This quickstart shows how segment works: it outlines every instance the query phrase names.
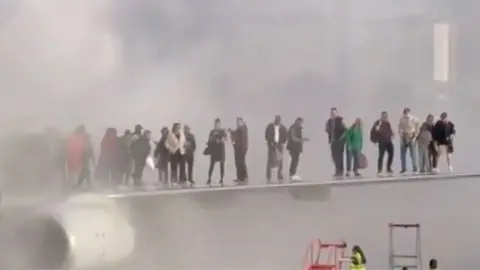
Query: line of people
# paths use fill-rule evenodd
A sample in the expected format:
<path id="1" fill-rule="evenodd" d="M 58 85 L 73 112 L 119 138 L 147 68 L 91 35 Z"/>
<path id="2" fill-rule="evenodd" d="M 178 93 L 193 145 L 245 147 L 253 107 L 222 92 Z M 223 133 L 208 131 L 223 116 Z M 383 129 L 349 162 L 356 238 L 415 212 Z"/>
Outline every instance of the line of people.
<path id="1" fill-rule="evenodd" d="M 448 118 L 447 113 L 443 112 L 436 122 L 432 114 L 428 115 L 423 123 L 411 113 L 411 108 L 404 108 L 398 123 L 398 132 L 400 151 L 401 168 L 400 173 L 407 173 L 407 151 L 410 155 L 411 163 L 413 173 L 439 173 L 438 163 L 441 156 L 445 154 L 449 171 L 453 171 L 451 160 L 453 151 L 453 139 L 456 133 L 455 126 Z M 360 176 L 359 170 L 365 167 L 367 162 L 362 152 L 363 144 L 363 130 L 361 118 L 357 118 L 350 128 L 346 126 L 343 119 L 336 108 L 331 108 L 330 112 L 331 116 L 325 124 L 325 128 L 330 146 L 332 159 L 335 167 L 334 177 L 350 176 L 352 169 L 355 176 Z M 383 111 L 379 119 L 374 122 L 370 130 L 370 141 L 378 147 L 377 172 L 379 176 L 383 176 L 385 155 L 387 154 L 386 171 L 389 175 L 393 174 L 392 166 L 394 159 L 394 145 L 395 133 L 389 119 L 388 113 Z M 343 166 L 345 158 L 347 162 L 346 173 Z"/>
<path id="2" fill-rule="evenodd" d="M 67 139 L 66 148 L 62 152 L 64 163 L 60 166 L 67 183 L 76 183 L 80 186 L 91 183 L 92 174 L 97 179 L 107 183 L 122 185 L 130 185 L 133 179 L 133 185 L 138 186 L 142 185 L 143 171 L 147 165 L 158 170 L 158 181 L 167 186 L 176 185 L 195 184 L 194 177 L 194 163 L 197 144 L 195 137 L 189 126 L 176 123 L 170 129 L 162 127 L 160 140 L 154 142 L 151 138 L 151 131 L 143 129 L 142 125 L 136 125 L 133 131 L 127 130 L 120 136 L 115 128 L 108 128 L 100 144 L 99 162 L 95 162 L 94 148 L 89 135 L 83 125 L 78 127 Z M 243 184 L 248 183 L 248 172 L 246 162 L 246 156 L 249 144 L 247 126 L 243 119 L 238 117 L 236 129 L 224 129 L 221 124 L 220 119 L 214 119 L 214 128 L 210 131 L 203 154 L 210 157 L 210 162 L 208 171 L 207 184 L 212 184 L 212 177 L 215 165 L 219 165 L 220 175 L 219 184 L 224 184 L 226 144 L 229 140 L 233 148 L 236 171 L 236 183 Z M 289 152 L 291 159 L 289 174 L 292 180 L 298 179 L 297 170 L 300 156 L 303 150 L 303 143 L 308 140 L 302 136 L 303 118 L 297 118 L 294 123 L 288 130 L 281 122 L 281 117 L 277 115 L 272 123 L 268 124 L 265 133 L 265 139 L 267 143 L 267 162 L 266 171 L 267 183 L 272 181 L 272 171 L 276 168 L 278 181 L 283 183 L 283 158 L 285 149 Z"/>

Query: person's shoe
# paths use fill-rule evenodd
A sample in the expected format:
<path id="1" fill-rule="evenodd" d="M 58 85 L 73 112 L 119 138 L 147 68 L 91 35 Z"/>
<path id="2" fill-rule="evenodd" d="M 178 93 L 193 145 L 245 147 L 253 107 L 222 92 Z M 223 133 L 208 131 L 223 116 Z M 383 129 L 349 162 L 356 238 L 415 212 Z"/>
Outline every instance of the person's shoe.
<path id="1" fill-rule="evenodd" d="M 384 176 L 382 171 L 378 171 L 377 174 L 378 177 L 383 177 Z"/>
<path id="2" fill-rule="evenodd" d="M 394 173 L 393 170 L 389 169 L 387 170 L 387 174 L 392 175 Z"/>
<path id="3" fill-rule="evenodd" d="M 290 179 L 292 182 L 301 181 L 302 179 L 300 175 L 295 174 L 295 175 L 290 176 Z"/>
<path id="4" fill-rule="evenodd" d="M 195 181 L 191 180 L 187 182 L 189 183 L 189 185 L 193 187 L 195 185 Z"/>
<path id="5" fill-rule="evenodd" d="M 348 171 L 345 175 L 345 177 L 350 177 L 350 173 Z"/>
<path id="6" fill-rule="evenodd" d="M 453 168 L 450 164 L 449 168 L 448 168 L 450 173 L 454 172 L 453 171 Z"/>
<path id="7" fill-rule="evenodd" d="M 211 185 L 211 179 L 207 179 L 209 180 L 206 182 L 206 185 Z"/>
<path id="8" fill-rule="evenodd" d="M 225 185 L 224 184 L 223 179 L 220 179 L 219 184 L 221 186 Z"/>
<path id="9" fill-rule="evenodd" d="M 354 173 L 355 177 L 361 177 L 362 175 L 360 173 L 356 172 Z"/>
<path id="10" fill-rule="evenodd" d="M 399 173 L 401 174 L 405 174 L 406 173 L 406 169 L 402 169 Z"/>
<path id="11" fill-rule="evenodd" d="M 414 168 L 413 171 L 414 174 L 418 172 L 418 169 L 416 168 Z"/>

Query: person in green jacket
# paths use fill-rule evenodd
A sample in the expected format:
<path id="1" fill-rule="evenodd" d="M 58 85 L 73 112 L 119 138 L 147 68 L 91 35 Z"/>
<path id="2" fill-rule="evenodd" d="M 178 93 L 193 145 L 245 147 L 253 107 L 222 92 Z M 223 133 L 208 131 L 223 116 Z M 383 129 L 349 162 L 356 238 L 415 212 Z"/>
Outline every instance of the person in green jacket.
<path id="1" fill-rule="evenodd" d="M 362 122 L 360 118 L 356 118 L 355 122 L 351 126 L 344 134 L 343 137 L 345 139 L 347 147 L 347 172 L 346 176 L 349 178 L 352 167 L 352 160 L 353 162 L 353 172 L 355 176 L 361 176 L 358 171 L 360 166 L 360 159 L 362 151 L 363 145 L 363 133 Z"/>

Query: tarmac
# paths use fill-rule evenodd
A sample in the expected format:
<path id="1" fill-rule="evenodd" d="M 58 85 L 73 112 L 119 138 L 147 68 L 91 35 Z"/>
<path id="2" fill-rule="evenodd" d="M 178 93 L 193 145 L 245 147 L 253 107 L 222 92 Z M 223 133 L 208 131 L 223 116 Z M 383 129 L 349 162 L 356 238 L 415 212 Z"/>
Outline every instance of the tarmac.
<path id="1" fill-rule="evenodd" d="M 284 185 L 259 185 L 170 190 L 146 190 L 142 191 L 104 192 L 105 195 L 115 199 L 128 210 L 130 222 L 135 226 L 137 240 L 135 252 L 129 260 L 111 269 L 241 269 L 284 270 L 302 269 L 305 250 L 310 241 L 316 238 L 329 242 L 346 241 L 350 248 L 355 244 L 361 245 L 367 256 L 369 269 L 388 269 L 389 234 L 388 223 L 420 223 L 423 264 L 425 269 L 429 258 L 434 257 L 439 260 L 442 269 L 474 269 L 480 263 L 476 256 L 477 232 L 480 227 L 480 212 L 476 210 L 477 195 L 480 185 L 480 173 L 424 176 L 414 176 L 327 181 L 322 183 L 296 183 Z M 415 250 L 415 235 L 413 230 L 397 230 L 395 237 L 395 253 L 412 254 Z M 4 211 L 12 213 L 20 211 L 11 205 L 5 204 Z M 17 218 L 7 214 L 2 220 L 3 225 Z M 397 263 L 407 265 L 413 262 L 405 260 Z"/>

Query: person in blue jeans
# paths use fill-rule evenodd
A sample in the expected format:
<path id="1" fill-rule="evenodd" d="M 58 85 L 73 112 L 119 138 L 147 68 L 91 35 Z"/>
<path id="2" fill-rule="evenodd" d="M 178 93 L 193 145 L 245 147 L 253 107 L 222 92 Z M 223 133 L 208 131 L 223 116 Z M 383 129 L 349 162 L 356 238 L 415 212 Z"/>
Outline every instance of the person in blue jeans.
<path id="1" fill-rule="evenodd" d="M 405 108 L 399 122 L 400 151 L 401 159 L 401 169 L 400 173 L 405 173 L 407 169 L 406 168 L 406 154 L 409 150 L 411 159 L 412 167 L 414 173 L 418 171 L 416 151 L 417 147 L 417 136 L 419 132 L 420 126 L 420 122 L 418 118 L 412 115 L 409 108 Z"/>

